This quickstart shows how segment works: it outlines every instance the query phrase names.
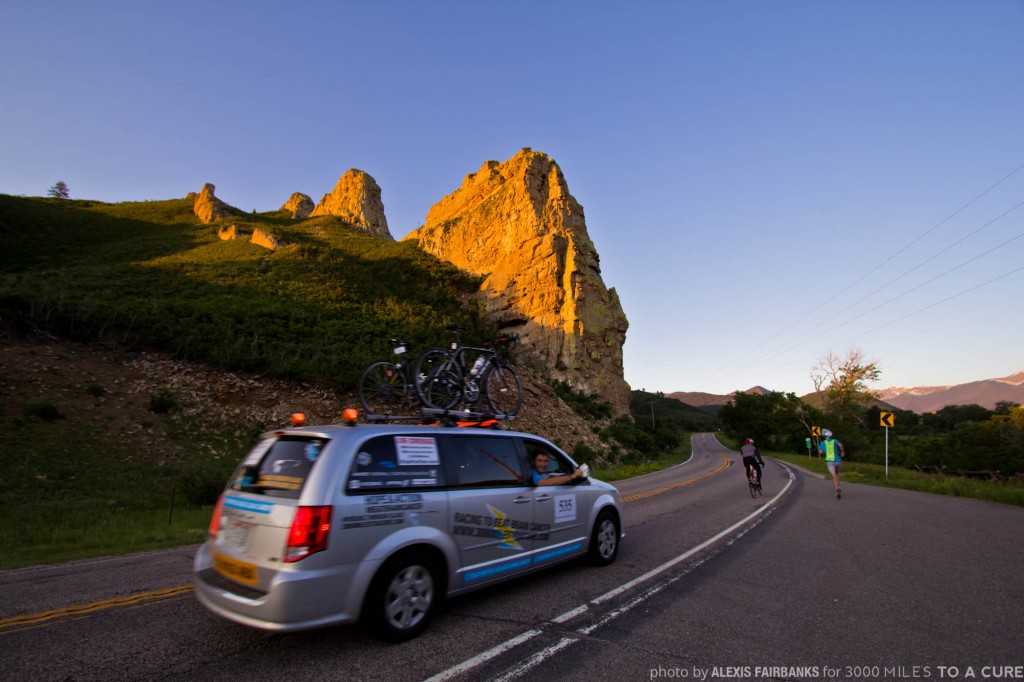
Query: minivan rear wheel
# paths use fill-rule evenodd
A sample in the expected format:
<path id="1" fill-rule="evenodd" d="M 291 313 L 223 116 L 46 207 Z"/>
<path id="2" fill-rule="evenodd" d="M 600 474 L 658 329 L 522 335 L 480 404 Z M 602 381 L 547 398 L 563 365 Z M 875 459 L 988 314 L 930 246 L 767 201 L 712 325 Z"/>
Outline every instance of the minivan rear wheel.
<path id="1" fill-rule="evenodd" d="M 364 615 L 378 635 L 387 641 L 398 642 L 414 638 L 425 630 L 433 616 L 441 596 L 437 570 L 434 563 L 420 552 L 410 552 L 389 559 L 378 572 L 371 585 L 364 608 Z"/>
<path id="2" fill-rule="evenodd" d="M 617 518 L 612 512 L 605 510 L 600 513 L 593 528 L 589 550 L 591 562 L 596 565 L 603 566 L 611 564 L 615 559 L 619 550 L 620 533 L 619 524 Z"/>

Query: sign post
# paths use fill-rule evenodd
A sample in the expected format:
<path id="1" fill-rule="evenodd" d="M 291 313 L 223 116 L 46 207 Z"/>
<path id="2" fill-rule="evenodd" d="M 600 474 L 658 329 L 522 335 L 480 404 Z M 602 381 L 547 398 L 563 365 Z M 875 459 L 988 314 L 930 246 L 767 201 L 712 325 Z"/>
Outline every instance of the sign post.
<path id="1" fill-rule="evenodd" d="M 810 458 L 811 454 L 811 439 L 809 438 L 805 438 L 805 444 L 808 451 L 808 455 Z"/>
<path id="2" fill-rule="evenodd" d="M 811 430 L 812 434 L 815 438 L 815 442 L 817 445 L 817 438 L 821 436 L 821 426 L 811 426 Z M 808 440 L 808 448 L 810 446 Z"/>
<path id="3" fill-rule="evenodd" d="M 894 413 L 890 412 L 880 412 L 880 423 L 885 429 L 886 436 L 885 441 L 885 472 L 886 480 L 888 480 L 888 459 L 889 441 L 888 436 L 890 427 L 894 426 Z"/>

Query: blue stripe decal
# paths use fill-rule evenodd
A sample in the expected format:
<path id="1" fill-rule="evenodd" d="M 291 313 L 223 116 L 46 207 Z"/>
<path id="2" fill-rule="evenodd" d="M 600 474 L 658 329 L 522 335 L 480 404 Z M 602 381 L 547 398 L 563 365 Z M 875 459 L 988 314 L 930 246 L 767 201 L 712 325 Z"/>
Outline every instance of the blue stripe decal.
<path id="1" fill-rule="evenodd" d="M 224 499 L 224 506 L 230 508 L 256 513 L 265 514 L 270 514 L 274 506 L 273 503 L 248 500 L 229 496 Z"/>
<path id="2" fill-rule="evenodd" d="M 508 572 L 522 569 L 534 564 L 538 564 L 565 556 L 565 555 L 577 553 L 582 550 L 582 542 L 576 542 L 529 557 L 520 557 L 512 559 L 506 562 L 467 572 L 463 578 L 464 584 L 493 577 Z"/>
<path id="3" fill-rule="evenodd" d="M 469 572 L 464 576 L 464 582 L 467 583 L 501 574 L 510 571 L 524 568 L 530 565 L 531 561 L 530 557 L 523 557 L 504 563 Z"/>
<path id="4" fill-rule="evenodd" d="M 579 543 L 575 543 L 568 545 L 539 554 L 534 559 L 535 563 L 539 563 L 562 557 L 568 554 L 575 553 L 581 550 L 583 544 Z"/>

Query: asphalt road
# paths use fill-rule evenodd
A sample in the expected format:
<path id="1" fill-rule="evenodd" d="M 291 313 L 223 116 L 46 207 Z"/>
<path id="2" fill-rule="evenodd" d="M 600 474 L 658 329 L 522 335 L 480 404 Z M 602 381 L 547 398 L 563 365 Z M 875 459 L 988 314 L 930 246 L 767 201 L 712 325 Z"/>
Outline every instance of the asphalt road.
<path id="1" fill-rule="evenodd" d="M 660 679 L 777 680 L 1024 679 L 1024 541 L 1024 509 L 844 483 L 844 499 L 834 499 L 831 483 L 770 461 L 766 467 L 764 497 L 751 500 L 737 457 L 707 434 L 694 436 L 692 460 L 675 468 L 619 483 L 626 514 L 626 537 L 616 564 L 602 569 L 573 563 L 491 590 L 449 602 L 423 637 L 398 645 L 383 644 L 363 634 L 357 626 L 282 635 L 254 631 L 212 616 L 196 602 L 190 588 L 192 548 L 0 573 L 0 654 L 5 678 L 24 680 L 434 680 L 525 679 L 645 680 Z"/>

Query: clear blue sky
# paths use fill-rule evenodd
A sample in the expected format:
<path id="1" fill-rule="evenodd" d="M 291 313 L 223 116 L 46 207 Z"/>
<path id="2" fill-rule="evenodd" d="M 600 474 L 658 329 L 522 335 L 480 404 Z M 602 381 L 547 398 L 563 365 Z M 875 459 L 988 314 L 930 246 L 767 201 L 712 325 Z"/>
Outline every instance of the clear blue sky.
<path id="1" fill-rule="evenodd" d="M 1024 369 L 1024 205 L 1024 129 L 1024 3 L 1020 0 L 783 1 L 477 2 L 426 1 L 304 2 L 86 2 L 6 0 L 0 9 L 0 192 L 37 196 L 62 179 L 75 197 L 112 202 L 178 198 L 212 181 L 220 198 L 244 210 L 275 210 L 296 190 L 319 200 L 348 168 L 364 169 L 379 182 L 392 235 L 401 238 L 424 222 L 428 209 L 489 159 L 506 160 L 526 145 L 555 158 L 585 213 L 607 286 L 616 288 L 630 322 L 625 348 L 625 377 L 635 389 L 723 393 L 756 385 L 803 394 L 813 390 L 809 371 L 821 356 L 859 347 L 884 370 L 877 386 L 939 385 L 1006 376 Z"/>

